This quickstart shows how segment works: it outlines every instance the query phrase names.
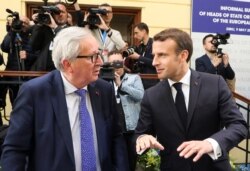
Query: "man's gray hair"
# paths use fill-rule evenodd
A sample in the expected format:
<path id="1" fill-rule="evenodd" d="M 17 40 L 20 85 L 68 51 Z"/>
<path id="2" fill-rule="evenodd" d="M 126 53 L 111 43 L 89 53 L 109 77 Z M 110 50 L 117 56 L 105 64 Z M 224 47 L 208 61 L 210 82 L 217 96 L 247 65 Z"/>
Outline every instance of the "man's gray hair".
<path id="1" fill-rule="evenodd" d="M 72 61 L 76 59 L 76 58 L 79 54 L 81 49 L 80 48 L 80 42 L 87 38 L 91 36 L 91 34 L 89 30 L 85 28 L 74 26 L 70 26 L 72 27 L 65 28 L 60 31 L 56 36 L 54 39 L 53 46 L 52 55 L 52 59 L 56 68 L 59 70 L 63 70 L 62 65 L 62 60 L 65 59 Z"/>

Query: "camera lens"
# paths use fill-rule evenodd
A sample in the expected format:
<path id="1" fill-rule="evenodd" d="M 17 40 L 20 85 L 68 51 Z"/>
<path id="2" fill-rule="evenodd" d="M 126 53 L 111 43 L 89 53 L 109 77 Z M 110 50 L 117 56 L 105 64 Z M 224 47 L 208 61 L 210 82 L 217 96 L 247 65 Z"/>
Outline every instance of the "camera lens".
<path id="1" fill-rule="evenodd" d="M 135 49 L 132 47 L 128 48 L 127 50 L 123 51 L 122 55 L 124 56 L 122 57 L 127 57 L 132 54 L 134 53 Z"/>

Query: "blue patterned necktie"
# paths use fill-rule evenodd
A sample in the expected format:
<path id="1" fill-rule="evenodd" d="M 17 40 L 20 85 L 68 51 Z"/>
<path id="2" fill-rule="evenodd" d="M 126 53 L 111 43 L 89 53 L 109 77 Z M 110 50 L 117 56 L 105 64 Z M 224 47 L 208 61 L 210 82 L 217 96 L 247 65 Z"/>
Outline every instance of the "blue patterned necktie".
<path id="1" fill-rule="evenodd" d="M 182 83 L 178 82 L 179 83 L 174 83 L 173 85 L 175 88 L 177 92 L 175 101 L 175 105 L 181 120 L 184 127 L 185 128 L 186 128 L 187 122 L 187 112 L 184 96 L 182 89 Z"/>
<path id="2" fill-rule="evenodd" d="M 79 104 L 80 123 L 81 131 L 80 129 L 81 145 L 81 155 L 82 171 L 96 171 L 96 160 L 94 144 L 93 131 L 91 122 L 91 118 L 89 113 L 87 109 L 86 102 L 86 91 L 85 89 L 82 89 L 75 91 L 81 98 L 80 105 Z"/>

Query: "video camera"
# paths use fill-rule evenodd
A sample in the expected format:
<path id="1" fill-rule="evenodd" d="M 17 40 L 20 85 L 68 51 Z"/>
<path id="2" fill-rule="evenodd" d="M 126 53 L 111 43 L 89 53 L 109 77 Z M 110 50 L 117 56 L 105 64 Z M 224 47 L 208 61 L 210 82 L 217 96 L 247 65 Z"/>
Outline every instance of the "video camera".
<path id="1" fill-rule="evenodd" d="M 23 22 L 21 21 L 19 17 L 19 13 L 17 12 L 13 12 L 12 10 L 8 9 L 6 9 L 6 13 L 7 12 L 11 14 L 6 17 L 8 18 L 12 18 L 12 21 L 11 26 L 10 26 L 12 31 L 16 32 L 20 32 L 22 30 L 22 26 Z M 7 31 L 11 30 L 7 28 Z"/>
<path id="2" fill-rule="evenodd" d="M 213 38 L 211 42 L 217 49 L 216 52 L 219 58 L 220 57 L 221 57 L 225 54 L 222 52 L 222 48 L 218 48 L 219 45 L 224 44 L 228 44 L 227 38 L 228 39 L 230 38 L 230 34 L 229 33 L 221 34 L 217 33 L 214 37 L 213 35 Z"/>
<path id="3" fill-rule="evenodd" d="M 51 22 L 50 16 L 47 14 L 45 13 L 47 12 L 51 14 L 52 15 L 59 15 L 61 11 L 60 10 L 58 7 L 54 6 L 42 6 L 39 8 L 37 22 L 40 24 L 50 24 Z"/>
<path id="4" fill-rule="evenodd" d="M 123 68 L 123 61 L 115 61 L 111 63 L 109 62 L 105 62 L 102 66 L 101 70 L 100 71 L 99 77 L 103 79 L 108 81 L 116 79 L 115 78 L 115 69 Z"/>
<path id="5" fill-rule="evenodd" d="M 101 24 L 101 21 L 98 15 L 97 14 L 105 15 L 107 14 L 107 10 L 105 9 L 93 8 L 91 8 L 88 10 L 89 14 L 89 15 L 87 19 L 87 24 L 88 24 L 90 29 L 92 29 L 99 28 L 95 25 L 97 24 Z"/>

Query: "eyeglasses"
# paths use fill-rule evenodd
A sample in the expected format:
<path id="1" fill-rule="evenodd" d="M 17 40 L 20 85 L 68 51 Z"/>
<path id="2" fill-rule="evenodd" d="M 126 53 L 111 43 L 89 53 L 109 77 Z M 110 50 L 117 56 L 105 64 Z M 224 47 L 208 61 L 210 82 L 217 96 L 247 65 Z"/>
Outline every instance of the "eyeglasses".
<path id="1" fill-rule="evenodd" d="M 93 55 L 88 55 L 90 56 L 86 55 L 79 55 L 75 58 L 86 58 L 91 59 L 92 64 L 93 63 L 96 63 L 97 59 L 102 56 L 101 55 L 100 53 L 97 53 Z"/>

